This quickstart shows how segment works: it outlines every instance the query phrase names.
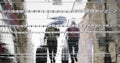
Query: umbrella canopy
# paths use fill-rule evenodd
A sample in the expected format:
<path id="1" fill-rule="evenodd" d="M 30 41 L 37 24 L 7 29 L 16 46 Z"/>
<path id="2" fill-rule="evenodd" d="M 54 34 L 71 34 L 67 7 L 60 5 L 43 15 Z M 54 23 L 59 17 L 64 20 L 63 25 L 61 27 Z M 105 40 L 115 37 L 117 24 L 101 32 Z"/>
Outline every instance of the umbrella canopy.
<path id="1" fill-rule="evenodd" d="M 58 17 L 54 17 L 50 19 L 56 20 L 48 25 L 61 25 L 65 23 L 67 19 L 65 18 L 67 17 L 59 16 Z"/>

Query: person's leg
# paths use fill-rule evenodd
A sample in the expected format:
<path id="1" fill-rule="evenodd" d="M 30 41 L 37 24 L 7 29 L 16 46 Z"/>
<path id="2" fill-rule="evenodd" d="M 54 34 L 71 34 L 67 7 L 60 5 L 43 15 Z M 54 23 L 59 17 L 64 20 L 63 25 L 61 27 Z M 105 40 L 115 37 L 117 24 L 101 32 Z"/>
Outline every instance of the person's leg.
<path id="1" fill-rule="evenodd" d="M 74 63 L 74 59 L 72 46 L 69 46 L 69 51 L 71 58 L 71 62 Z"/>
<path id="2" fill-rule="evenodd" d="M 57 51 L 57 40 L 54 40 L 53 43 L 54 46 L 52 47 L 53 53 L 53 62 L 55 63 L 55 58 Z"/>
<path id="3" fill-rule="evenodd" d="M 76 61 L 78 61 L 77 59 L 78 49 L 79 51 L 79 46 L 77 45 L 79 45 L 78 41 L 80 40 L 75 40 L 73 46 L 74 44 L 74 50 L 75 52 L 74 57 Z"/>
<path id="4" fill-rule="evenodd" d="M 55 63 L 55 58 L 56 52 L 56 48 L 54 48 L 53 51 L 53 57 L 52 58 L 54 63 Z"/>
<path id="5" fill-rule="evenodd" d="M 71 41 L 72 40 L 68 40 L 68 47 L 71 59 L 71 63 L 74 63 L 74 59 L 73 52 L 73 47 L 72 49 L 73 45 Z"/>
<path id="6" fill-rule="evenodd" d="M 78 47 L 79 47 L 77 43 L 74 47 L 75 51 L 75 52 L 74 56 L 76 61 L 79 61 L 77 59 L 78 49 L 79 51 Z"/>
<path id="7" fill-rule="evenodd" d="M 52 51 L 51 47 L 48 47 L 49 52 L 49 56 L 51 63 L 52 63 Z"/>
<path id="8" fill-rule="evenodd" d="M 49 53 L 49 57 L 51 62 L 52 63 L 52 49 L 51 45 L 52 41 L 51 40 L 47 40 L 47 44 Z"/>

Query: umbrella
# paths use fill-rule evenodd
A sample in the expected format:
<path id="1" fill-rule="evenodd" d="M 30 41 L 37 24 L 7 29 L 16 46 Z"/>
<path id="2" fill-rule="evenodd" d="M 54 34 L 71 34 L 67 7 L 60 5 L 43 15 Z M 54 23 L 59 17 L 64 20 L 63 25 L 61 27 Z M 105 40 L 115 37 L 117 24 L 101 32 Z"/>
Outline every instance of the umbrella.
<path id="1" fill-rule="evenodd" d="M 61 25 L 65 23 L 67 19 L 65 18 L 67 17 L 59 16 L 58 17 L 54 17 L 50 19 L 56 20 L 48 25 Z"/>

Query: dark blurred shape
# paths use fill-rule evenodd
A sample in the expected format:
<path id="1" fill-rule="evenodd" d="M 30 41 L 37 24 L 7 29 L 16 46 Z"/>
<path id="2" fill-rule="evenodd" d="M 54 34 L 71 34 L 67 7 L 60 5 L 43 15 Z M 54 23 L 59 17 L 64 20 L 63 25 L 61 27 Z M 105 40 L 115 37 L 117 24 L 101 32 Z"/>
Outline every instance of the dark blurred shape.
<path id="1" fill-rule="evenodd" d="M 14 59 L 14 55 L 10 54 L 9 51 L 3 46 L 7 46 L 7 44 L 5 43 L 0 43 L 0 63 L 9 63 L 7 62 L 12 63 Z"/>
<path id="2" fill-rule="evenodd" d="M 71 26 L 72 24 L 72 26 L 68 28 L 67 27 L 67 32 L 68 32 L 66 37 L 67 39 L 67 40 L 69 51 L 71 58 L 71 63 L 75 63 L 74 59 L 75 59 L 77 63 L 78 60 L 77 59 L 77 54 L 79 49 L 78 48 L 79 41 L 80 37 L 80 32 L 79 34 L 80 31 L 78 27 L 75 27 L 75 25 L 76 25 L 74 21 L 73 20 Z M 75 51 L 75 53 L 72 52 Z"/>
<path id="3" fill-rule="evenodd" d="M 43 47 L 39 48 L 37 48 L 36 55 L 36 63 L 47 63 L 47 49 Z"/>
<path id="4" fill-rule="evenodd" d="M 104 63 L 112 63 L 112 61 L 110 53 L 108 49 L 109 49 L 109 44 L 107 42 L 106 44 L 105 48 L 106 46 L 105 52 Z"/>
<path id="5" fill-rule="evenodd" d="M 62 0 L 53 0 L 53 5 L 61 5 L 62 4 Z"/>
<path id="6" fill-rule="evenodd" d="M 62 50 L 62 63 L 68 63 L 69 55 L 69 50 L 68 49 L 64 47 Z"/>
<path id="7" fill-rule="evenodd" d="M 58 28 L 54 27 L 48 27 L 47 29 L 46 27 L 46 32 L 50 32 L 49 33 L 45 33 L 45 37 L 44 38 L 47 42 L 48 49 L 49 51 L 49 55 L 51 62 L 51 63 L 55 63 L 55 57 L 57 50 L 57 38 L 60 34 L 61 33 L 56 33 L 54 32 L 59 32 L 60 30 Z"/>

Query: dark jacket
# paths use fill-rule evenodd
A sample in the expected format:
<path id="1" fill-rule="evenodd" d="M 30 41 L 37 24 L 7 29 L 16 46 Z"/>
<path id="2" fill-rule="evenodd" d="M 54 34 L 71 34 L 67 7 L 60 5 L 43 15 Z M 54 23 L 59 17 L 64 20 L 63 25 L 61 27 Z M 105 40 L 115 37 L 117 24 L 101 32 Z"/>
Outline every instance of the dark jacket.
<path id="1" fill-rule="evenodd" d="M 47 40 L 57 40 L 57 36 L 61 35 L 59 34 L 61 33 L 53 33 L 55 32 L 59 32 L 59 29 L 54 27 L 48 27 L 47 29 L 46 27 L 46 32 L 51 32 L 49 33 L 45 33 L 45 38 L 47 38 Z"/>
<path id="2" fill-rule="evenodd" d="M 74 40 L 75 39 L 75 40 L 78 40 L 80 36 L 80 33 L 78 33 L 80 31 L 79 28 L 76 27 L 69 27 L 67 30 L 69 32 L 67 33 L 67 38 L 68 38 L 68 40 Z M 71 32 L 73 32 L 71 33 Z M 70 32 L 70 33 L 69 33 Z M 76 33 L 77 32 L 77 33 Z"/>

